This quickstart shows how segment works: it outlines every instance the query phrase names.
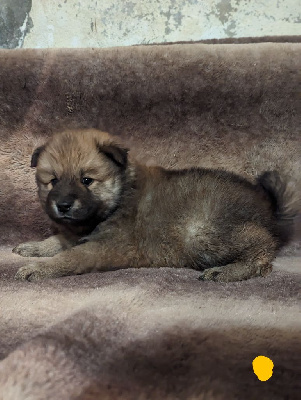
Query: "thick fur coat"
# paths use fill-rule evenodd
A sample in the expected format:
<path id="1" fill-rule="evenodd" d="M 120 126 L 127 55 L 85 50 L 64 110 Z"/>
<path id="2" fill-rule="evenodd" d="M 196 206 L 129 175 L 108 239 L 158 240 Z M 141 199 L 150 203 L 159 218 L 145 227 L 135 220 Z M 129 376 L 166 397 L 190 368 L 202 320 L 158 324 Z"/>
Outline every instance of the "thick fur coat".
<path id="1" fill-rule="evenodd" d="M 89 272 L 131 267 L 170 267 L 183 268 L 188 267 L 203 270 L 201 280 L 234 281 L 267 274 L 272 268 L 271 264 L 277 250 L 289 241 L 296 210 L 292 209 L 286 183 L 282 181 L 277 172 L 267 172 L 260 176 L 254 184 L 230 172 L 210 169 L 167 170 L 160 167 L 148 167 L 128 160 L 128 150 L 117 145 L 107 133 L 95 130 L 65 131 L 55 135 L 43 146 L 35 150 L 32 157 L 32 166 L 37 168 L 36 177 L 41 205 L 48 215 L 61 229 L 61 234 L 41 242 L 31 242 L 19 245 L 13 250 L 18 254 L 28 256 L 54 256 L 52 260 L 28 264 L 20 269 L 16 278 L 32 280 Z"/>

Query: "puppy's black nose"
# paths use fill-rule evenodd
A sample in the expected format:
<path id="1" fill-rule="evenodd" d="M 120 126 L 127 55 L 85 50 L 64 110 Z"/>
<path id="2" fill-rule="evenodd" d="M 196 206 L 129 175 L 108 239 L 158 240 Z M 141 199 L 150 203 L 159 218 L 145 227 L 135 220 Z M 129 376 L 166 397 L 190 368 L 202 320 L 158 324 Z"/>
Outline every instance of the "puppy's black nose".
<path id="1" fill-rule="evenodd" d="M 68 212 L 71 208 L 73 204 L 73 201 L 62 201 L 57 203 L 57 207 L 59 211 L 60 212 L 64 213 Z"/>

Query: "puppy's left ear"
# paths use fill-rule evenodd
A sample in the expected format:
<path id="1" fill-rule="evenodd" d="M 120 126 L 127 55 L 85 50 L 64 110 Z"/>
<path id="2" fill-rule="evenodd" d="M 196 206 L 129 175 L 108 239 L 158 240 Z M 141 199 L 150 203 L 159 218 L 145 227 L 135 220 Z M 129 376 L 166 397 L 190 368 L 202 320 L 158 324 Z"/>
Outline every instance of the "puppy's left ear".
<path id="1" fill-rule="evenodd" d="M 40 154 L 44 151 L 45 147 L 46 146 L 41 146 L 37 148 L 36 148 L 33 153 L 31 159 L 31 165 L 29 165 L 33 168 L 37 166 L 38 161 Z"/>
<path id="2" fill-rule="evenodd" d="M 114 143 L 105 143 L 101 144 L 98 144 L 98 149 L 116 164 L 120 167 L 124 168 L 127 166 L 128 156 L 128 152 L 129 150 L 118 145 Z"/>

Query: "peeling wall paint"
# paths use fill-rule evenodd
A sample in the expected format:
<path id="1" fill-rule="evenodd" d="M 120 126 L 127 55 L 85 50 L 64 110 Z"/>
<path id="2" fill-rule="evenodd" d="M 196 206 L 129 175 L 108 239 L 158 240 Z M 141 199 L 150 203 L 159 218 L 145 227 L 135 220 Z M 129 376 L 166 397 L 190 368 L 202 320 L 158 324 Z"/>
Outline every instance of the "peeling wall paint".
<path id="1" fill-rule="evenodd" d="M 30 12 L 32 5 L 32 0 L 0 0 L 0 48 L 14 48 L 23 46 L 25 36 L 30 30 L 32 26 L 32 21 L 30 16 Z"/>
<path id="2" fill-rule="evenodd" d="M 0 0 L 6 4 L 6 10 L 11 9 L 10 14 L 0 7 L 0 47 L 20 47 L 34 48 L 49 47 L 100 47 L 121 46 L 152 43 L 224 38 L 275 35 L 301 35 L 301 0 L 277 0 L 273 1 L 253 0 L 160 0 L 55 0 Z M 9 16 L 13 11 L 15 17 L 12 22 Z M 14 34 L 5 34 L 6 31 L 14 31 Z"/>

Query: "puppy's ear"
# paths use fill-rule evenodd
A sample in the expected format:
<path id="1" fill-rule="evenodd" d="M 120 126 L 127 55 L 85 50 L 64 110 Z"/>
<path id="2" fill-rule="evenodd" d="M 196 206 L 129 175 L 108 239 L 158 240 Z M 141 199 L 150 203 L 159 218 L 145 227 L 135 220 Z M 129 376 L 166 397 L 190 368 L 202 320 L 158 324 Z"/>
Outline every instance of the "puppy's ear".
<path id="1" fill-rule="evenodd" d="M 107 142 L 109 143 L 98 144 L 98 150 L 104 154 L 116 164 L 120 167 L 125 168 L 127 164 L 128 158 L 128 149 L 122 147 L 114 143 L 111 143 Z"/>
<path id="2" fill-rule="evenodd" d="M 45 147 L 46 146 L 41 146 L 37 148 L 36 148 L 33 153 L 31 159 L 31 165 L 29 165 L 33 168 L 37 166 L 38 161 L 40 154 L 44 151 Z"/>

